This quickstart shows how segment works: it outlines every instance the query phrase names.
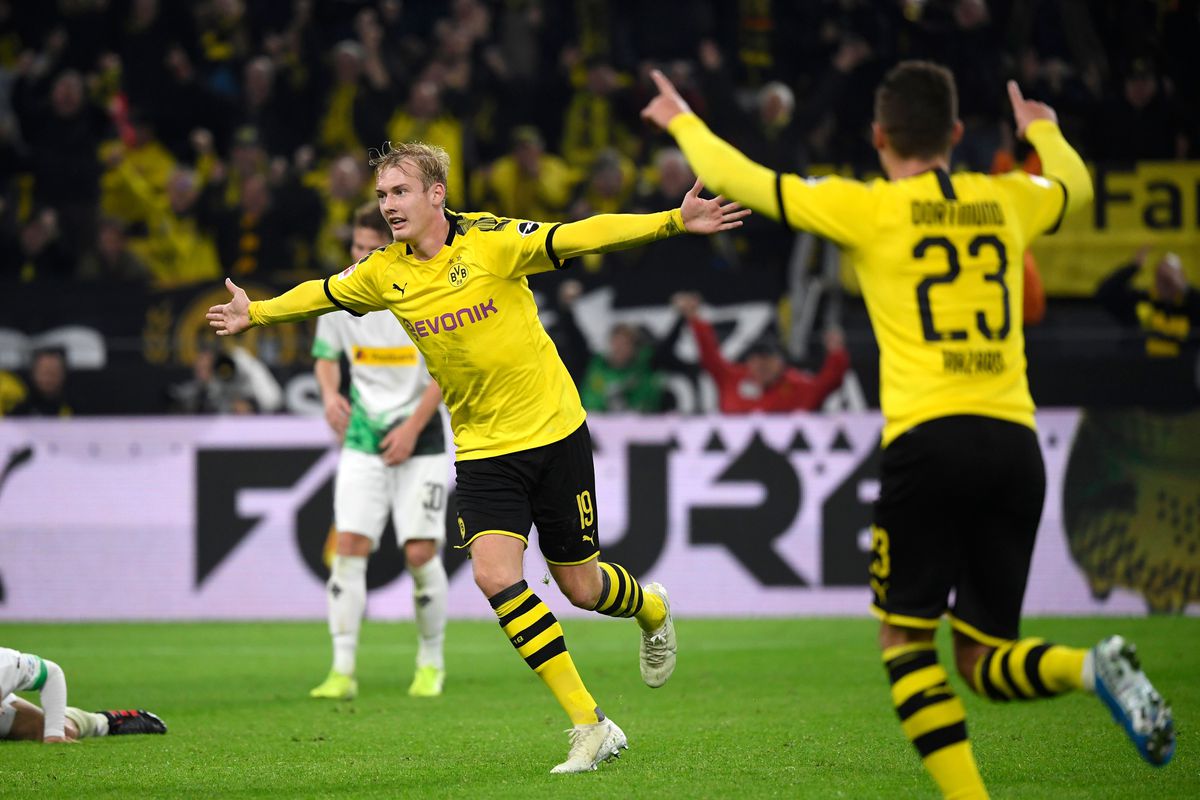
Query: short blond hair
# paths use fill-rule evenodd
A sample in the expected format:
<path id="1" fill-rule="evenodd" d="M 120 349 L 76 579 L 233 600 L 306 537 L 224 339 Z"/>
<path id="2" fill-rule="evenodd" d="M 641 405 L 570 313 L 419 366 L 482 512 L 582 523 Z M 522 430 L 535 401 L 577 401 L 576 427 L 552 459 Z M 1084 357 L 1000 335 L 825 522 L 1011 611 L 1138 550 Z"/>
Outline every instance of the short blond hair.
<path id="1" fill-rule="evenodd" d="M 450 159 L 446 150 L 439 146 L 418 141 L 406 142 L 394 145 L 389 141 L 384 143 L 380 150 L 370 150 L 369 165 L 375 169 L 376 176 L 380 175 L 384 170 L 401 166 L 401 162 L 408 161 L 415 167 L 422 181 L 423 188 L 427 190 L 435 183 L 447 185 Z"/>

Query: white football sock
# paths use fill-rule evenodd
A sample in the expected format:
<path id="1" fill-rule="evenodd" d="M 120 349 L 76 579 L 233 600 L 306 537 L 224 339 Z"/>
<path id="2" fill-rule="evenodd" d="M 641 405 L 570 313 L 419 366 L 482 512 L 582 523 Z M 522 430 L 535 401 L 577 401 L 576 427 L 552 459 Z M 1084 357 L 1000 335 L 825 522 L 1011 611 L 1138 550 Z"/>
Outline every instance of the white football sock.
<path id="1" fill-rule="evenodd" d="M 414 602 L 415 618 L 419 636 L 416 666 L 431 666 L 444 670 L 443 650 L 447 611 L 448 578 L 442 561 L 438 554 L 420 566 L 409 568 L 414 584 Z"/>
<path id="2" fill-rule="evenodd" d="M 101 713 L 84 711 L 78 708 L 68 706 L 65 710 L 65 717 L 74 723 L 79 732 L 79 738 L 87 738 L 105 736 L 109 733 L 108 719 Z"/>
<path id="3" fill-rule="evenodd" d="M 334 654 L 333 670 L 345 675 L 354 675 L 356 666 L 356 654 L 362 619 L 365 612 L 367 591 L 366 584 L 367 557 L 338 555 L 334 558 L 327 586 L 329 629 L 332 637 Z"/>

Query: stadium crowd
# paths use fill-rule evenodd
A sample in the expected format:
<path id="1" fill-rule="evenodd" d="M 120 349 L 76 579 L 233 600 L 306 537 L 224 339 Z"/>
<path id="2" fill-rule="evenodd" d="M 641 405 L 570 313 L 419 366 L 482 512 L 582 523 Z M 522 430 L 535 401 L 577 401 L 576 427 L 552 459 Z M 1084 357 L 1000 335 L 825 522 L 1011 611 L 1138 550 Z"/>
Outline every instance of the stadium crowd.
<path id="1" fill-rule="evenodd" d="M 900 58 L 930 58 L 950 66 L 958 78 L 967 133 L 955 156 L 960 165 L 986 172 L 1022 161 L 1005 116 L 1004 77 L 1013 77 L 1059 110 L 1066 135 L 1088 159 L 1185 158 L 1197 154 L 1196 108 L 1200 108 L 1197 2 L 1086 3 L 1075 0 L 826 0 L 809 3 L 739 2 L 634 3 L 623 0 L 401 2 L 397 0 L 226 0 L 176 5 L 152 0 L 59 0 L 47 4 L 3 1 L 0 11 L 0 279 L 28 281 L 52 278 L 146 280 L 161 285 L 212 280 L 220 275 L 323 274 L 345 266 L 352 209 L 372 195 L 365 152 L 385 140 L 422 139 L 445 147 L 456 167 L 447 198 L 451 208 L 485 208 L 510 216 L 556 221 L 655 206 L 687 185 L 686 163 L 636 116 L 650 93 L 648 70 L 660 64 L 717 130 L 762 163 L 797 172 L 814 163 L 849 164 L 867 172 L 878 169 L 868 136 L 870 91 L 886 68 Z M 774 226 L 756 223 L 708 258 L 706 265 L 781 269 L 789 237 Z"/>
<path id="2" fill-rule="evenodd" d="M 513 217 L 565 222 L 604 212 L 647 212 L 676 205 L 695 177 L 672 141 L 637 118 L 653 90 L 648 71 L 661 66 L 712 128 L 760 163 L 789 172 L 827 164 L 878 175 L 878 159 L 870 143 L 871 93 L 885 71 L 902 58 L 928 58 L 950 66 L 957 78 L 966 133 L 954 154 L 955 167 L 988 172 L 1038 168 L 1036 154 L 1014 138 L 1003 86 L 1010 77 L 1058 110 L 1065 135 L 1090 162 L 1196 158 L 1200 149 L 1196 109 L 1200 109 L 1200 0 L 1084 3 L 1080 0 L 822 0 L 806 3 L 694 0 L 660 4 L 613 0 L 456 0 L 444 3 L 385 0 L 227 0 L 182 4 L 148 0 L 56 0 L 47 4 L 0 0 L 0 285 L 123 281 L 157 290 L 216 283 L 221 276 L 280 284 L 336 272 L 348 264 L 352 214 L 375 194 L 366 154 L 385 141 L 423 140 L 446 148 L 453 165 L 447 199 L 450 209 L 478 208 Z M 681 237 L 642 251 L 584 256 L 579 266 L 592 284 L 629 285 L 649 263 L 687 291 L 686 274 L 754 276 L 769 304 L 784 296 L 794 234 L 756 215 L 737 231 L 714 237 Z M 612 394 L 628 390 L 628 367 L 551 328 L 592 409 L 672 407 L 655 386 L 683 320 L 661 342 L 644 330 L 617 330 L 603 341 L 626 350 L 634 370 L 651 374 L 649 393 L 632 401 Z M 175 395 L 169 408 L 190 408 Z"/>

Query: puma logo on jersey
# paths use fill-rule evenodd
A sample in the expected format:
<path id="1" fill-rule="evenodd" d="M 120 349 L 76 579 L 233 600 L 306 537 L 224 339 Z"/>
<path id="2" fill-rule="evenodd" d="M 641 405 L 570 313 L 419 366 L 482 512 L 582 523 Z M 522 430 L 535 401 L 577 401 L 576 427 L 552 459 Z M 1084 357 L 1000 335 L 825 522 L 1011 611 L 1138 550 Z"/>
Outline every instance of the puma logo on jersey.
<path id="1" fill-rule="evenodd" d="M 582 540 L 590 544 L 594 544 L 594 537 L 584 534 L 586 535 L 582 535 Z"/>
<path id="2" fill-rule="evenodd" d="M 404 325 L 410 333 L 423 338 L 445 332 L 452 331 L 483 320 L 493 314 L 498 314 L 498 310 L 494 304 L 494 299 L 489 298 L 487 302 L 438 315 L 428 318 L 417 320 L 415 324 L 407 320 L 403 320 Z"/>
<path id="3" fill-rule="evenodd" d="M 403 296 L 406 291 L 407 281 L 403 288 L 395 283 L 392 284 L 394 289 L 400 292 Z"/>

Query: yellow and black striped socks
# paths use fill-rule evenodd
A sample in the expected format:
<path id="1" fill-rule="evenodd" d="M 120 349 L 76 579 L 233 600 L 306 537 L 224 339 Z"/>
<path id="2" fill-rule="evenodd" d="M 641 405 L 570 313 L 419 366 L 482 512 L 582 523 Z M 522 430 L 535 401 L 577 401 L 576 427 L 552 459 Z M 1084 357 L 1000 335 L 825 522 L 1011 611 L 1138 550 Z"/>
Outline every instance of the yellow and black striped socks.
<path id="1" fill-rule="evenodd" d="M 892 699 L 905 734 L 916 748 L 927 770 L 941 789 L 944 797 L 959 800 L 988 798 L 968 740 L 963 703 L 949 687 L 946 670 L 939 664 L 933 642 L 901 645 L 884 649 L 883 659 L 890 678 Z"/>
<path id="2" fill-rule="evenodd" d="M 492 596 L 489 601 L 498 617 L 500 626 L 529 667 L 545 682 L 574 724 L 593 724 L 603 719 L 603 715 L 583 683 L 567 649 L 561 626 L 545 604 L 528 587 L 527 583 L 523 580 Z"/>
<path id="3" fill-rule="evenodd" d="M 972 688 L 979 694 L 995 701 L 1024 700 L 1052 697 L 1068 691 L 1084 689 L 1083 668 L 1086 650 L 1051 644 L 1035 637 L 1006 643 L 992 650 L 978 661 L 975 667 Z"/>
<path id="4" fill-rule="evenodd" d="M 599 600 L 592 610 L 611 617 L 635 617 L 640 627 L 649 632 L 658 629 L 665 621 L 666 611 L 664 603 L 657 595 L 645 593 L 636 579 L 623 566 L 613 563 L 599 562 L 603 582 Z"/>

